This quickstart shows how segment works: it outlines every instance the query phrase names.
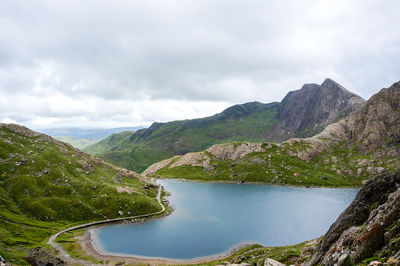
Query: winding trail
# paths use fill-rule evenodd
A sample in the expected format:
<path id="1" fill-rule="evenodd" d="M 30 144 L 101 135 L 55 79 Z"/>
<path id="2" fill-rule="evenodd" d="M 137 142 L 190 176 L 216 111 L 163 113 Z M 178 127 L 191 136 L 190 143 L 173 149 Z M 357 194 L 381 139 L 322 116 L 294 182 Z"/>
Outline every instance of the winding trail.
<path id="1" fill-rule="evenodd" d="M 92 265 L 92 263 L 83 260 L 79 260 L 71 258 L 64 248 L 55 241 L 58 236 L 64 233 L 79 229 L 85 228 L 96 225 L 104 224 L 133 219 L 142 218 L 148 217 L 163 213 L 165 210 L 165 206 L 162 204 L 161 199 L 162 186 L 160 184 L 158 191 L 157 197 L 157 201 L 162 209 L 159 211 L 152 213 L 141 215 L 125 217 L 103 220 L 84 224 L 68 228 L 58 232 L 50 237 L 47 243 L 55 248 L 59 252 L 58 254 L 65 262 L 69 263 L 75 263 L 83 265 Z"/>

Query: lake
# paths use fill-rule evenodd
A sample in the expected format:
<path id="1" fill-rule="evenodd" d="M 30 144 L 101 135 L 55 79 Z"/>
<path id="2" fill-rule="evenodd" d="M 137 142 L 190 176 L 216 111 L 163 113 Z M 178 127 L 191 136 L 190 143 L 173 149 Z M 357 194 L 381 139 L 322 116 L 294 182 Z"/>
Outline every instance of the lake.
<path id="1" fill-rule="evenodd" d="M 351 202 L 359 189 L 308 188 L 244 184 L 210 183 L 203 183 L 185 182 L 173 180 L 159 180 L 160 184 L 173 194 L 168 199 L 175 210 L 172 214 L 166 217 L 140 224 L 118 224 L 105 226 L 94 229 L 95 241 L 96 248 L 105 253 L 125 254 L 149 257 L 159 257 L 173 259 L 187 259 L 213 255 L 225 252 L 239 244 L 246 243 L 257 243 L 267 246 L 277 246 L 294 244 L 315 238 L 324 234 L 339 215 Z"/>

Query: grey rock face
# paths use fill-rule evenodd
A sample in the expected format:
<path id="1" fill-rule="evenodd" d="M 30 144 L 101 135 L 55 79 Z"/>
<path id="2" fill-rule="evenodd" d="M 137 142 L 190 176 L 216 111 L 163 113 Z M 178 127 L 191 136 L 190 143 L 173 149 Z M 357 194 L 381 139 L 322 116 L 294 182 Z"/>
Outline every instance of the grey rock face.
<path id="1" fill-rule="evenodd" d="M 391 239 L 387 236 L 391 232 L 387 230 L 400 218 L 400 172 L 377 176 L 362 187 L 355 199 L 351 204 L 339 217 L 331 227 L 320 244 L 319 244 L 315 253 L 310 260 L 305 263 L 307 265 L 314 265 L 318 264 L 327 265 L 343 265 L 350 262 L 354 264 L 373 255 L 374 251 L 382 249 Z"/>
<path id="2" fill-rule="evenodd" d="M 358 108 L 364 101 L 361 97 L 348 91 L 341 85 L 330 79 L 326 79 L 321 85 L 315 84 L 305 84 L 300 90 L 289 92 L 286 97 L 282 100 L 277 117 L 283 128 L 291 132 L 294 137 L 305 137 L 310 136 L 321 131 L 321 127 L 339 120 Z"/>

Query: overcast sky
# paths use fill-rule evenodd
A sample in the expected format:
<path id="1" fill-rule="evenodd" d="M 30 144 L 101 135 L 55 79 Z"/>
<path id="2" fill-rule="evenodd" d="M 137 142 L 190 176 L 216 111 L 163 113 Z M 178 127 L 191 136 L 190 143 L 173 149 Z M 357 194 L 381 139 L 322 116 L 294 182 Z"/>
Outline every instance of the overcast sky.
<path id="1" fill-rule="evenodd" d="M 268 102 L 281 100 L 288 91 L 298 89 L 305 83 L 321 83 L 327 76 L 366 99 L 382 88 L 400 80 L 400 1 L 373 0 L 298 1 L 272 0 L 158 0 L 129 1 L 125 0 L 59 0 L 37 1 L 2 0 L 0 4 L 0 121 L 18 123 L 34 128 L 69 126 L 90 127 L 113 127 L 147 125 L 154 121 L 166 121 L 207 116 L 221 111 L 230 105 L 252 101 Z"/>

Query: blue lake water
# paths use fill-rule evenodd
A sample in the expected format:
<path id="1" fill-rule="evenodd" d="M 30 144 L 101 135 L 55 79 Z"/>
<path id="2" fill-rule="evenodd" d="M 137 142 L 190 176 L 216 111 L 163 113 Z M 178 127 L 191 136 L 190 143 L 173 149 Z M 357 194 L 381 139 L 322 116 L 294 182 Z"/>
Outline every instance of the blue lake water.
<path id="1" fill-rule="evenodd" d="M 95 245 L 107 253 L 127 254 L 150 257 L 160 257 L 174 259 L 187 259 L 212 255 L 224 252 L 241 243 L 257 243 L 267 246 L 278 246 L 298 243 L 318 237 L 324 234 L 339 215 L 353 200 L 358 190 L 351 189 L 306 188 L 243 184 L 205 183 L 196 183 L 171 180 L 162 180 L 158 181 L 172 194 L 168 199 L 175 210 L 172 214 L 166 217 L 140 224 L 119 224 L 106 226 L 95 229 L 96 240 Z"/>

